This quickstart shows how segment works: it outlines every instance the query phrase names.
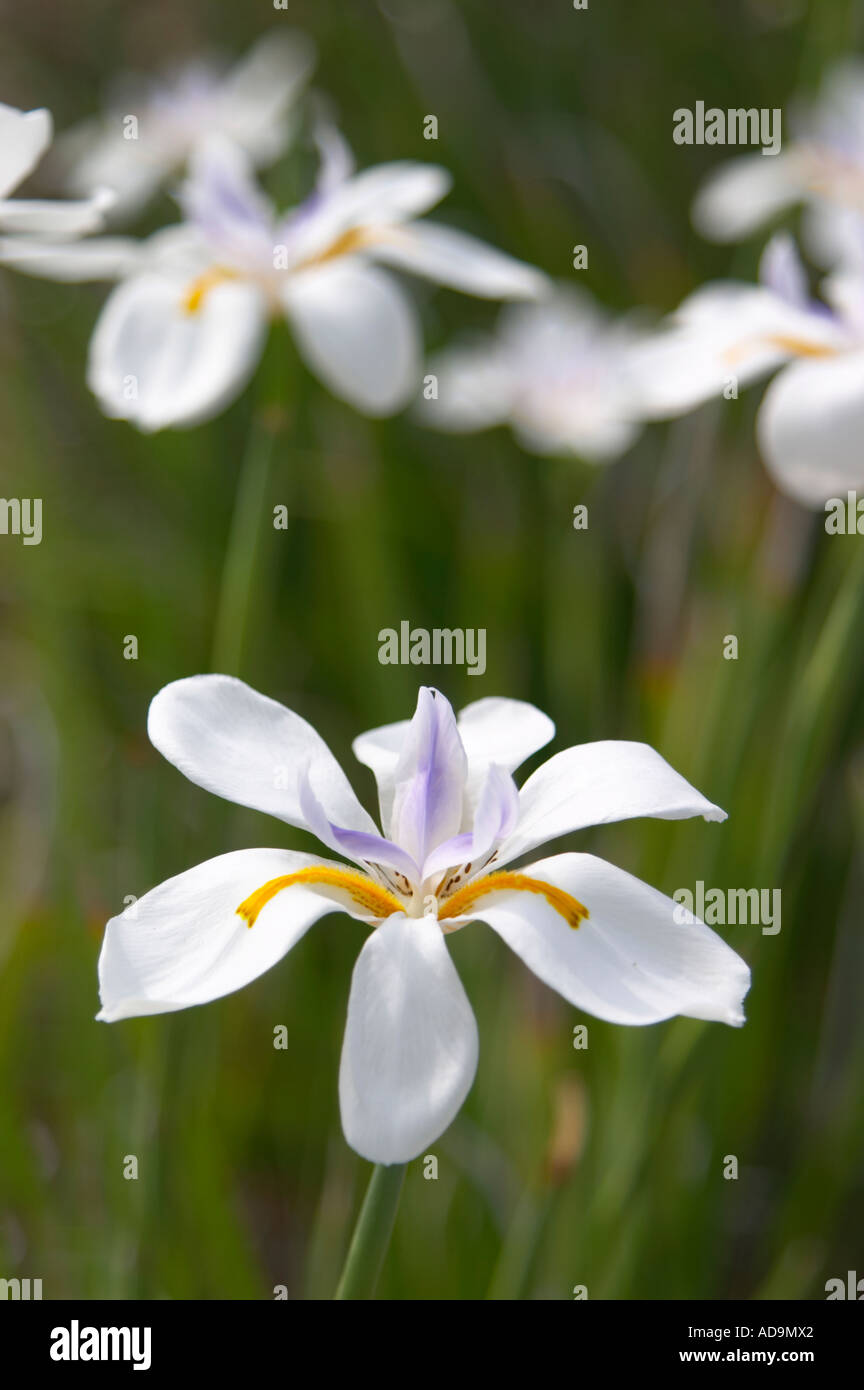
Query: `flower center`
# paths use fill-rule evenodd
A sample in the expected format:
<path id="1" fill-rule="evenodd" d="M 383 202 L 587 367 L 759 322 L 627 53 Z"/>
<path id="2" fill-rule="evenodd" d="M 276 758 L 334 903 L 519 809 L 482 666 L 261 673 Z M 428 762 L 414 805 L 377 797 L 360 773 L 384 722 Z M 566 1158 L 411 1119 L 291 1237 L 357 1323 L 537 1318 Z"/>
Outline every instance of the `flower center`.
<path id="1" fill-rule="evenodd" d="M 363 912 L 375 918 L 384 919 L 395 912 L 406 912 L 406 906 L 389 890 L 377 884 L 362 872 L 319 866 L 311 866 L 270 880 L 247 897 L 236 910 L 251 929 L 262 910 L 280 891 L 298 885 L 329 888 L 346 893 Z M 588 909 L 572 895 L 548 883 L 517 872 L 498 871 L 467 884 L 441 901 L 430 893 L 423 901 L 425 914 L 437 903 L 437 917 L 440 922 L 467 914 L 479 900 L 495 892 L 518 891 L 541 895 L 574 930 L 590 915 Z"/>
<path id="2" fill-rule="evenodd" d="M 215 265 L 195 277 L 184 291 L 181 302 L 182 311 L 189 316 L 195 316 L 200 312 L 210 292 L 223 284 L 241 279 L 247 279 L 257 283 L 278 308 L 278 295 L 275 290 L 281 282 L 284 271 L 274 274 L 234 269 L 229 266 Z M 338 258 L 358 252 L 386 240 L 400 240 L 400 233 L 390 227 L 352 227 L 341 234 L 326 248 L 290 267 L 291 274 L 328 264 Z"/>

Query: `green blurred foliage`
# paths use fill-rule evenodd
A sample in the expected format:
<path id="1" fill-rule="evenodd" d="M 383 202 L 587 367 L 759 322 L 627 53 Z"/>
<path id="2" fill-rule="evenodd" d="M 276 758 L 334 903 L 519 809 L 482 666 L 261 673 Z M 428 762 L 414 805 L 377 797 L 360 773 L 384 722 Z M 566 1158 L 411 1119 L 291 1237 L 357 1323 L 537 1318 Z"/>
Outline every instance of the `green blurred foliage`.
<path id="1" fill-rule="evenodd" d="M 270 502 L 289 506 L 289 530 L 267 533 L 242 676 L 311 719 L 347 765 L 354 733 L 411 712 L 418 672 L 378 665 L 378 629 L 397 624 L 486 627 L 489 663 L 482 681 L 453 670 L 435 674 L 455 706 L 494 692 L 536 701 L 558 723 L 557 747 L 603 737 L 645 738 L 731 815 L 726 825 L 634 822 L 573 838 L 668 891 L 695 885 L 783 887 L 782 932 L 724 928 L 755 974 L 743 1030 L 682 1020 L 631 1031 L 582 1017 L 538 983 L 482 925 L 453 938 L 453 952 L 481 1024 L 481 1070 L 462 1116 L 436 1145 L 438 1181 L 412 1163 L 380 1294 L 388 1298 L 568 1298 L 583 1283 L 592 1298 L 823 1298 L 825 1280 L 861 1266 L 862 1238 L 861 844 L 864 833 L 864 588 L 856 538 L 826 538 L 819 522 L 772 493 L 752 441 L 756 395 L 647 434 L 608 470 L 526 456 L 503 430 L 467 439 L 426 434 L 407 417 L 374 424 L 356 416 L 292 363 L 285 384 L 290 426 L 280 443 Z M 335 1082 L 358 924 L 331 916 L 259 983 L 203 1010 L 106 1027 L 93 1023 L 100 930 L 124 899 L 216 852 L 304 838 L 206 796 L 160 759 L 145 738 L 147 702 L 167 680 L 209 668 L 221 569 L 255 388 L 215 423 L 149 438 L 101 417 L 83 382 L 87 339 L 104 292 L 3 276 L 0 280 L 0 430 L 4 494 L 44 498 L 44 543 L 0 542 L 0 1275 L 43 1278 L 46 1297 L 267 1298 L 282 1283 L 292 1299 L 331 1295 L 368 1170 L 341 1139 Z M 436 158 L 455 174 L 443 216 L 564 279 L 579 279 L 610 307 L 667 309 L 706 277 L 754 271 L 760 242 L 732 250 L 702 243 L 688 225 L 691 193 L 721 152 L 672 144 L 672 110 L 679 105 L 779 106 L 861 37 L 861 9 L 843 0 L 692 0 L 688 5 L 453 3 L 449 0 L 231 5 L 218 0 L 132 5 L 85 0 L 3 7 L 2 100 L 53 109 L 59 128 L 89 113 L 112 75 L 219 46 L 238 54 L 268 26 L 294 23 L 319 41 L 319 74 L 362 165 L 395 157 Z M 430 348 L 494 319 L 495 307 L 415 285 Z M 589 272 L 570 270 L 573 243 L 590 246 Z M 571 529 L 575 503 L 589 503 L 589 530 Z M 439 116 L 438 144 L 422 140 L 426 113 Z M 739 635 L 739 660 L 722 660 L 725 634 Z M 124 635 L 138 635 L 139 660 L 123 660 Z M 355 784 L 371 806 L 371 776 L 358 766 Z M 127 1154 L 139 1156 L 139 1181 L 122 1178 Z M 571 1046 L 578 1022 L 588 1022 L 588 1050 Z M 738 1156 L 738 1181 L 723 1179 L 725 1155 Z M 271 1045 L 276 1025 L 288 1027 L 288 1050 Z M 173 215 L 167 195 L 150 225 Z"/>

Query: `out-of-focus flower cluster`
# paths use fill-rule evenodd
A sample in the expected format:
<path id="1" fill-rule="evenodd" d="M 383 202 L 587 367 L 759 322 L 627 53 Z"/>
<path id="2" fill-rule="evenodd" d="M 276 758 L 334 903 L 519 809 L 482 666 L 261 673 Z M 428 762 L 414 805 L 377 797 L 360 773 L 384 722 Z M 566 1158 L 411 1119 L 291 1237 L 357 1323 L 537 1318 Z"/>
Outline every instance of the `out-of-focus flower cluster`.
<path id="1" fill-rule="evenodd" d="M 104 413 L 149 431 L 197 424 L 224 409 L 252 378 L 273 319 L 286 319 L 304 363 L 332 393 L 367 415 L 388 415 L 415 403 L 415 417 L 434 428 L 463 433 L 507 424 L 528 451 L 607 462 L 629 448 L 646 422 L 683 414 L 711 398 L 736 398 L 740 389 L 774 372 L 758 415 L 761 455 L 780 489 L 817 508 L 837 491 L 864 483 L 864 221 L 864 65 L 847 63 L 830 73 L 819 101 L 798 114 L 793 142 L 769 160 L 757 153 L 732 160 L 710 179 L 694 203 L 694 222 L 704 235 L 726 242 L 742 237 L 799 203 L 804 205 L 803 242 L 814 263 L 829 271 L 818 293 L 788 231 L 773 237 L 763 253 L 758 284 L 721 281 L 698 289 L 658 328 L 628 317 L 612 321 L 586 293 L 554 285 L 541 271 L 425 215 L 449 191 L 450 177 L 442 167 L 404 159 L 356 172 L 350 148 L 308 86 L 316 58 L 310 41 L 295 32 L 268 35 L 232 69 L 200 62 L 156 80 L 121 82 L 108 113 L 61 136 L 53 152 L 72 202 L 10 199 L 52 139 L 49 114 L 0 107 L 0 264 L 59 281 L 105 281 L 113 285 L 91 337 L 87 379 Z M 424 371 L 419 314 L 401 272 L 478 297 L 527 303 L 505 307 L 496 329 L 437 354 Z M 285 158 L 297 176 L 311 148 L 318 173 L 299 202 L 279 210 L 258 183 L 258 170 Z M 161 190 L 173 194 L 180 218 L 141 240 L 121 231 Z"/>
<path id="2" fill-rule="evenodd" d="M 765 159 L 760 151 L 726 161 L 706 182 L 693 203 L 693 222 L 702 235 L 720 242 L 738 241 L 801 205 L 801 241 L 811 265 L 826 273 L 814 291 L 814 272 L 805 263 L 789 230 L 774 233 L 762 253 L 757 284 L 726 281 L 705 286 L 686 299 L 642 361 L 650 413 L 662 415 L 684 411 L 712 396 L 735 396 L 737 388 L 775 373 L 757 412 L 757 436 L 762 457 L 777 486 L 803 504 L 819 508 L 832 495 L 864 487 L 864 282 L 864 62 L 846 59 L 827 73 L 817 100 L 792 109 L 793 139 L 777 156 Z"/>
<path id="3" fill-rule="evenodd" d="M 238 395 L 256 368 L 271 319 L 286 318 L 306 366 L 335 394 L 368 415 L 387 415 L 405 407 L 418 391 L 423 363 L 418 314 L 394 270 L 419 276 L 481 298 L 517 299 L 541 296 L 548 285 L 542 273 L 466 234 L 422 216 L 450 190 L 449 174 L 438 166 L 403 160 L 356 172 L 349 146 L 315 102 L 303 100 L 314 62 L 313 46 L 299 34 L 281 34 L 263 39 L 246 59 L 227 72 L 200 63 L 159 82 L 127 84 L 113 111 L 62 138 L 56 151 L 70 190 L 104 189 L 84 203 L 59 204 L 51 220 L 33 204 L 0 205 L 0 227 L 27 232 L 0 244 L 0 260 L 22 272 L 63 281 L 103 280 L 116 283 L 94 328 L 87 379 L 105 413 L 149 431 L 198 423 L 216 414 Z M 293 153 L 305 137 L 318 151 L 318 177 L 298 205 L 278 211 L 257 183 L 256 168 Z M 21 113 L 5 107 L 12 151 L 7 188 L 25 176 L 51 133 L 47 112 Z M 166 183 L 180 207 L 180 220 L 141 240 L 116 233 L 84 237 L 99 222 L 126 222 Z"/>

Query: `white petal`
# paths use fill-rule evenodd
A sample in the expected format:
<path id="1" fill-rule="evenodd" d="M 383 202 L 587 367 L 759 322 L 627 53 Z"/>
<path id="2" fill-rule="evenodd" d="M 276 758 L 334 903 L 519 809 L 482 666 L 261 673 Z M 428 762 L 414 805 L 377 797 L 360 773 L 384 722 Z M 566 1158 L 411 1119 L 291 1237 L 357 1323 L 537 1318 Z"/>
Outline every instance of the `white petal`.
<path id="1" fill-rule="evenodd" d="M 422 214 L 441 200 L 451 188 L 451 177 L 444 167 L 408 161 L 393 161 L 367 169 L 334 188 L 316 218 L 323 232 L 325 225 L 329 235 L 337 235 L 351 227 L 368 225 L 373 227 L 402 222 Z"/>
<path id="2" fill-rule="evenodd" d="M 450 186 L 450 175 L 442 167 L 405 161 L 399 161 L 373 167 L 349 178 L 332 180 L 329 169 L 323 167 L 324 184 L 317 186 L 312 195 L 286 216 L 281 229 L 292 254 L 292 264 L 299 265 L 323 256 L 349 232 L 360 230 L 376 236 L 392 234 L 393 227 L 427 210 L 446 194 Z"/>
<path id="3" fill-rule="evenodd" d="M 375 777 L 379 796 L 381 823 L 385 828 L 390 826 L 395 792 L 395 772 L 401 750 L 410 728 L 410 720 L 401 720 L 366 732 L 356 737 L 352 744 L 352 751 L 359 762 L 371 769 Z"/>
<path id="4" fill-rule="evenodd" d="M 631 366 L 645 416 L 663 416 L 684 412 L 713 397 L 719 398 L 730 379 L 743 386 L 753 382 L 800 351 L 816 351 L 844 344 L 845 332 L 831 316 L 788 303 L 767 287 L 731 283 L 707 285 L 685 300 L 667 328 L 632 351 Z"/>
<path id="5" fill-rule="evenodd" d="M 153 138 L 152 124 L 146 119 L 147 94 L 139 92 L 137 97 L 127 101 L 120 111 L 144 112 L 146 125 L 141 139 L 125 139 L 122 115 L 118 111 L 106 119 L 87 120 L 60 135 L 52 152 L 52 158 L 65 172 L 64 185 L 72 193 L 83 197 L 96 187 L 109 187 L 117 197 L 111 212 L 113 222 L 128 219 L 141 209 L 169 174 L 178 167 L 186 151 L 169 148 L 160 138 Z"/>
<path id="6" fill-rule="evenodd" d="M 129 274 L 139 263 L 142 254 L 140 244 L 132 238 L 98 237 L 88 240 L 55 244 L 13 238 L 0 240 L 0 263 L 23 273 L 60 282 L 112 281 Z"/>
<path id="7" fill-rule="evenodd" d="M 555 736 L 555 724 L 546 714 L 527 702 L 498 697 L 488 697 L 472 703 L 462 709 L 457 718 L 458 729 L 468 760 L 468 783 L 466 794 L 469 808 L 475 805 L 490 765 L 496 765 L 511 773 Z"/>
<path id="8" fill-rule="evenodd" d="M 0 199 L 4 198 L 22 183 L 39 161 L 50 143 L 53 129 L 50 113 L 43 109 L 24 112 L 4 104 L 0 104 Z"/>
<path id="9" fill-rule="evenodd" d="M 266 264 L 272 257 L 274 213 L 272 205 L 257 181 L 251 159 L 244 149 L 223 134 L 213 134 L 196 145 L 189 162 L 189 176 L 180 189 L 179 200 L 186 219 L 218 252 L 213 253 L 230 266 Z"/>
<path id="10" fill-rule="evenodd" d="M 500 697 L 485 697 L 464 707 L 457 716 L 458 729 L 472 770 L 493 763 L 511 772 L 554 737 L 555 725 L 547 715 L 528 702 Z"/>
<path id="11" fill-rule="evenodd" d="M 667 819 L 680 819 L 699 816 L 716 821 L 724 820 L 727 814 L 704 798 L 652 748 L 644 743 L 610 740 L 575 746 L 556 754 L 531 775 L 520 790 L 520 819 L 514 832 L 499 849 L 499 862 L 503 863 L 561 835 L 590 826 L 645 816 Z"/>
<path id="12" fill-rule="evenodd" d="M 843 265 L 856 267 L 859 272 L 864 264 L 864 227 L 859 206 L 844 206 L 832 200 L 814 202 L 803 209 L 801 220 L 801 239 L 814 263 L 824 267 Z"/>
<path id="13" fill-rule="evenodd" d="M 694 201 L 692 215 L 694 225 L 701 234 L 714 241 L 727 242 L 739 240 L 800 199 L 804 191 L 796 161 L 782 153 L 776 156 L 764 156 L 760 153 L 736 158 L 721 166 L 706 182 Z"/>
<path id="14" fill-rule="evenodd" d="M 370 253 L 378 260 L 403 270 L 431 279 L 437 283 L 481 298 L 500 299 L 531 298 L 545 294 L 550 287 L 547 278 L 537 269 L 505 254 L 477 239 L 447 226 L 424 221 L 399 227 L 370 246 Z"/>
<path id="15" fill-rule="evenodd" d="M 474 347 L 456 348 L 433 357 L 427 371 L 437 379 L 437 395 L 435 399 L 424 399 L 418 403 L 418 413 L 424 426 L 460 433 L 480 431 L 506 422 L 509 417 L 517 384 L 508 365 L 491 340 Z"/>
<path id="16" fill-rule="evenodd" d="M 285 118 L 309 77 L 314 66 L 316 54 L 313 41 L 300 32 L 294 30 L 286 32 L 272 31 L 265 34 L 227 76 L 218 95 L 217 115 L 221 114 L 222 128 L 242 145 L 257 163 L 269 162 L 277 157 L 284 148 L 288 132 Z"/>
<path id="17" fill-rule="evenodd" d="M 315 192 L 328 198 L 345 184 L 354 175 L 356 164 L 352 150 L 343 134 L 323 110 L 316 113 L 311 133 L 318 154 L 319 164 L 315 182 Z"/>
<path id="18" fill-rule="evenodd" d="M 365 414 L 376 416 L 390 415 L 404 406 L 415 391 L 420 376 L 420 349 L 416 315 L 401 289 L 389 275 L 352 257 L 291 277 L 284 287 L 283 302 L 305 361 L 331 391 Z"/>
<path id="19" fill-rule="evenodd" d="M 371 1162 L 390 1164 L 409 1162 L 439 1137 L 457 1114 L 473 1082 L 479 1050 L 476 1023 L 438 923 L 428 918 L 410 920 L 395 914 L 374 931 L 363 947 L 353 975 L 339 1081 L 342 1122 L 348 1144 Z"/>
<path id="20" fill-rule="evenodd" d="M 768 389 L 758 415 L 758 437 L 765 464 L 780 489 L 808 507 L 821 508 L 828 498 L 845 495 L 848 490 L 864 490 L 864 351 L 828 358 L 794 362 L 783 370 Z"/>
<path id="21" fill-rule="evenodd" d="M 175 681 L 161 690 L 151 703 L 148 719 L 148 734 L 154 746 L 192 782 L 235 803 L 263 811 L 293 825 L 307 828 L 300 802 L 301 780 L 306 773 L 328 820 L 345 828 L 376 833 L 375 824 L 362 808 L 339 764 L 317 732 L 301 717 L 232 676 L 201 675 Z"/>
<path id="22" fill-rule="evenodd" d="M 106 415 L 132 421 L 145 432 L 172 426 L 191 426 L 216 415 L 240 393 L 257 365 L 267 324 L 259 292 L 252 285 L 231 281 L 220 283 L 205 293 L 199 309 L 189 313 L 183 306 L 190 284 L 181 279 L 146 272 L 120 285 L 106 301 L 90 345 L 88 381 Z"/>
<path id="23" fill-rule="evenodd" d="M 252 981 L 281 959 L 315 921 L 331 912 L 344 910 L 335 901 L 300 884 L 273 895 L 251 929 L 236 911 L 248 896 L 272 879 L 321 862 L 312 856 L 275 849 L 252 849 L 220 855 L 157 886 L 108 923 L 99 962 L 101 1011 L 98 1017 L 104 1021 L 177 1010 L 221 997 Z"/>
<path id="24" fill-rule="evenodd" d="M 513 890 L 501 892 L 479 902 L 476 914 L 489 924 L 538 977 L 576 1006 L 609 1021 L 621 1024 L 648 1024 L 679 1014 L 737 1025 L 744 1022 L 742 1002 L 751 982 L 747 964 L 716 934 L 692 916 L 687 920 L 682 908 L 671 899 L 627 873 L 589 854 L 564 854 L 532 865 L 523 872 L 564 890 L 587 908 L 590 915 L 575 929 L 539 894 Z"/>
<path id="25" fill-rule="evenodd" d="M 103 188 L 88 198 L 78 201 L 46 200 L 13 200 L 0 203 L 0 229 L 15 234 L 30 234 L 60 239 L 71 239 L 99 229 L 102 225 L 107 211 L 115 201 L 114 193 Z"/>

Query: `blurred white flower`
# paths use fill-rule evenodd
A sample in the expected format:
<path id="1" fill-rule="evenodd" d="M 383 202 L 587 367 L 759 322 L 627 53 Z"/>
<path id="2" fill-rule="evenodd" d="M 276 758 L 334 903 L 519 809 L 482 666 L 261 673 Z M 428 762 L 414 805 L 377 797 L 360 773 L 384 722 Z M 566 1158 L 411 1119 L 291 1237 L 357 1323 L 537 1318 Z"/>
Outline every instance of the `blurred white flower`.
<path id="1" fill-rule="evenodd" d="M 542 303 L 509 307 L 501 313 L 496 333 L 446 351 L 431 360 L 427 371 L 437 378 L 437 399 L 425 399 L 418 409 L 424 424 L 451 432 L 472 432 L 507 423 L 527 450 L 540 455 L 574 454 L 597 464 L 617 457 L 633 442 L 641 428 L 639 382 L 633 367 L 632 349 L 644 336 L 626 322 L 610 320 L 586 293 L 565 289 Z"/>
<path id="2" fill-rule="evenodd" d="M 113 203 L 113 195 L 105 189 L 89 190 L 89 196 L 79 201 L 16 199 L 9 197 L 31 173 L 50 145 L 53 128 L 51 114 L 43 108 L 27 112 L 0 103 L 0 232 L 11 234 L 0 238 L 0 263 L 10 263 L 31 244 L 31 239 L 47 236 L 61 242 L 83 236 L 101 226 L 107 209 Z"/>
<path id="3" fill-rule="evenodd" d="M 693 203 L 693 223 L 704 236 L 720 242 L 737 241 L 797 203 L 806 204 L 801 239 L 820 265 L 835 265 L 864 242 L 858 223 L 864 210 L 864 61 L 846 58 L 827 71 L 818 100 L 793 113 L 794 138 L 777 156 L 766 158 L 760 153 L 741 156 L 725 163 L 709 177 Z"/>
<path id="4" fill-rule="evenodd" d="M 198 786 L 306 830 L 358 867 L 280 849 L 241 850 L 214 858 L 160 885 L 108 923 L 99 965 L 102 1021 L 168 1012 L 216 999 L 246 985 L 279 961 L 318 919 L 339 910 L 370 929 L 354 969 L 340 1071 L 341 1115 L 347 1141 L 370 1161 L 393 1165 L 413 1159 L 454 1119 L 472 1084 L 479 1056 L 476 1022 L 444 939 L 480 917 L 538 976 L 577 1007 L 617 1024 L 648 1024 L 679 1014 L 740 1025 L 750 977 L 746 963 L 696 917 L 682 923 L 674 901 L 593 855 L 565 853 L 510 871 L 503 867 L 549 840 L 588 826 L 637 816 L 726 818 L 646 744 L 608 741 L 573 747 L 550 758 L 517 790 L 511 773 L 554 736 L 554 724 L 538 709 L 518 701 L 490 697 L 469 705 L 457 718 L 441 693 L 423 687 L 413 719 L 373 730 L 356 739 L 353 751 L 377 778 L 383 835 L 361 805 L 331 752 L 307 722 L 234 678 L 214 674 L 177 681 L 159 692 L 151 706 L 147 731 L 156 747 Z"/>
<path id="5" fill-rule="evenodd" d="M 529 297 L 545 289 L 541 273 L 456 230 L 416 218 L 445 195 L 450 179 L 444 168 L 405 161 L 386 164 L 353 175 L 345 146 L 331 133 L 324 142 L 323 170 L 314 193 L 288 215 L 279 216 L 254 181 L 245 155 L 225 140 L 209 140 L 191 159 L 191 176 L 180 194 L 186 221 L 143 242 L 126 268 L 127 277 L 106 302 L 91 343 L 89 381 L 106 415 L 131 420 L 143 430 L 195 424 L 220 412 L 240 391 L 257 366 L 270 318 L 285 316 L 308 367 L 337 395 L 368 415 L 387 415 L 403 407 L 415 392 L 420 374 L 420 337 L 417 313 L 396 279 L 382 265 L 411 272 L 482 298 Z M 70 275 L 70 257 L 47 252 L 40 273 Z"/>
<path id="6" fill-rule="evenodd" d="M 56 152 L 70 190 L 77 193 L 102 185 L 115 189 L 117 196 L 114 217 L 132 216 L 169 178 L 183 170 L 192 151 L 204 138 L 222 134 L 237 143 L 257 166 L 270 163 L 282 153 L 291 136 L 293 109 L 314 65 L 315 51 L 311 40 L 298 32 L 271 33 L 261 38 L 246 57 L 230 69 L 202 59 L 156 78 L 128 77 L 119 81 L 105 115 L 77 126 L 60 137 Z"/>
<path id="7" fill-rule="evenodd" d="M 707 285 L 690 296 L 672 317 L 670 325 L 642 349 L 640 367 L 647 412 L 657 418 L 684 413 L 709 398 L 737 394 L 737 389 L 783 367 L 768 389 L 759 410 L 757 426 L 762 457 L 779 488 L 807 506 L 821 507 L 829 497 L 864 485 L 864 273 L 838 271 L 823 281 L 824 303 L 810 298 L 806 276 L 791 238 L 778 233 L 768 245 L 761 261 L 759 286 L 730 282 Z"/>

